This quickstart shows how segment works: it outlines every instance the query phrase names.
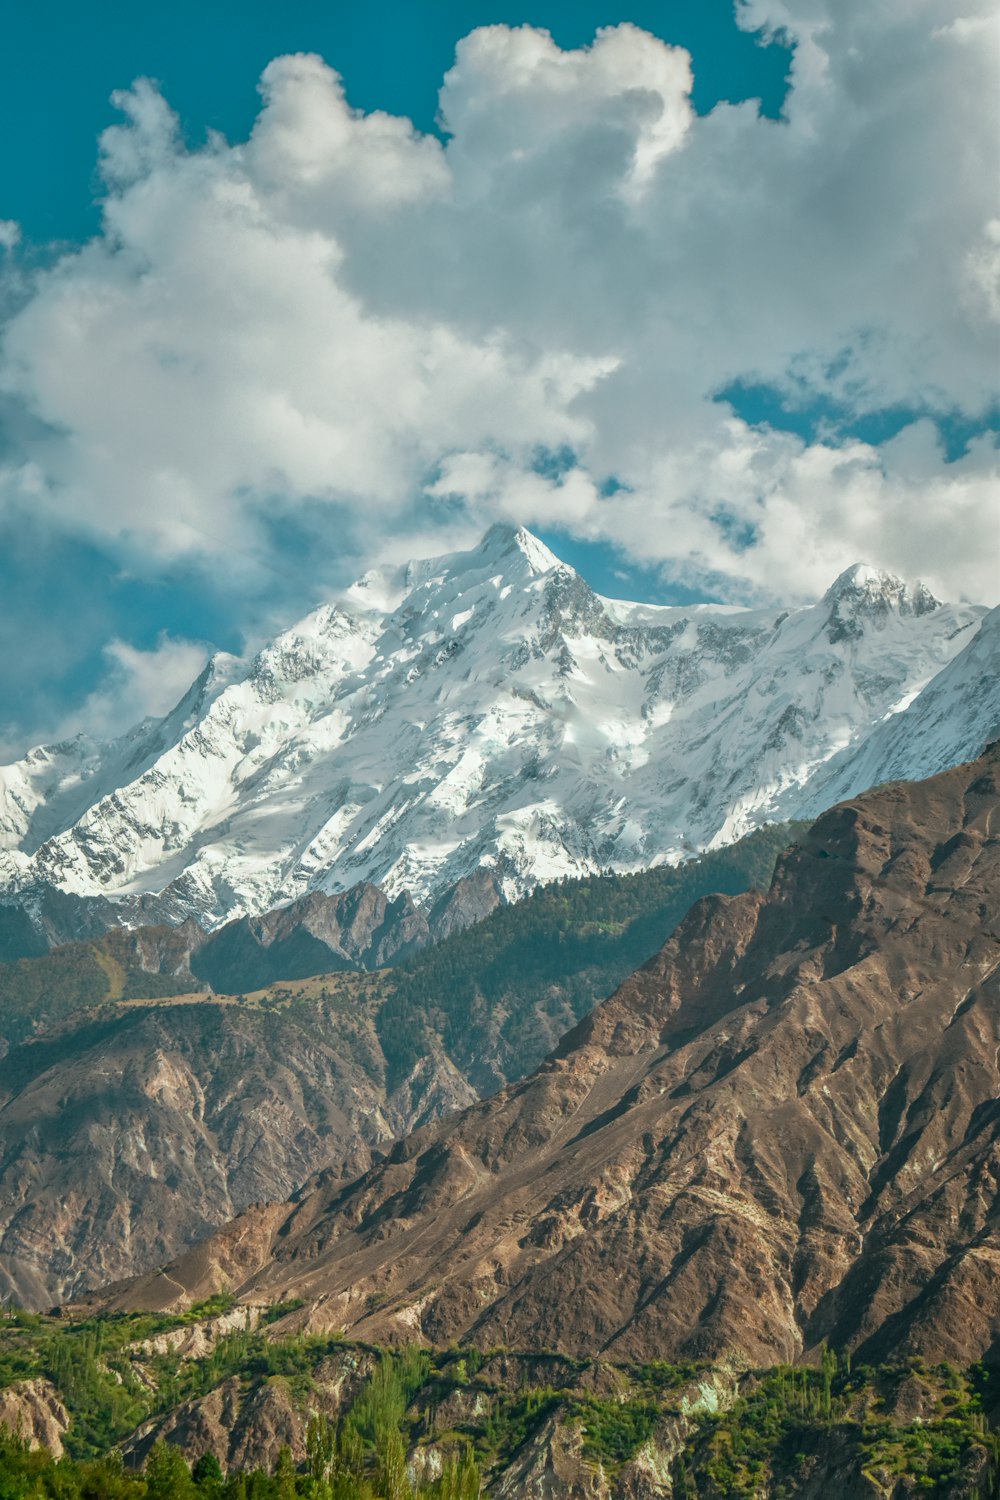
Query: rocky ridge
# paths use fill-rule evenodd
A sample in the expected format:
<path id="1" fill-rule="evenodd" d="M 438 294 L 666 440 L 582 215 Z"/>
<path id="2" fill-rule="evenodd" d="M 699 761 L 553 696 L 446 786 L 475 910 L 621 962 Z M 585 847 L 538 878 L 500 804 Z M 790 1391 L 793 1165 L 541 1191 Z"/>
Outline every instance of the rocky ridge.
<path id="1" fill-rule="evenodd" d="M 241 1004 L 203 997 L 107 1005 L 12 1051 L 0 1066 L 0 1295 L 40 1309 L 79 1291 L 165 1261 L 252 1204 L 285 1199 L 320 1168 L 349 1179 L 370 1164 L 377 1149 L 420 1124 L 472 1102 L 478 1095 L 439 1044 L 429 1040 L 427 1056 L 392 1087 L 387 1087 L 387 1063 L 376 1028 L 377 1003 L 356 982 L 341 994 L 332 975 L 295 1004 Z"/>
<path id="2" fill-rule="evenodd" d="M 265 919 L 245 919 L 208 937 L 196 926 L 124 929 L 0 969 L 0 1234 L 0 1293 L 39 1309 L 104 1282 L 160 1265 L 256 1201 L 283 1201 L 322 1167 L 332 1180 L 354 1176 L 401 1134 L 488 1094 L 536 1066 L 563 1032 L 657 946 L 704 890 L 743 890 L 766 880 L 791 831 L 777 827 L 682 868 L 556 887 L 519 906 L 499 906 L 477 926 L 461 924 L 497 894 L 485 871 L 428 914 L 443 938 L 405 966 L 370 974 L 345 971 L 386 929 L 387 900 L 371 887 L 339 897 L 312 896 Z M 247 974 L 306 972 L 338 964 L 338 971 L 251 991 Z M 198 992 L 190 972 L 207 959 L 203 972 L 244 992 L 225 999 Z"/>
<path id="3" fill-rule="evenodd" d="M 167 976 L 188 985 L 230 994 L 262 987 L 271 982 L 342 970 L 373 970 L 405 960 L 424 947 L 483 919 L 504 900 L 497 874 L 483 866 L 447 889 L 428 907 L 418 907 L 406 892 L 391 901 L 380 888 L 363 883 L 333 895 L 316 892 L 256 917 L 237 918 L 208 933 L 193 917 L 176 924 L 129 923 L 120 907 L 100 898 L 75 897 L 46 887 L 31 892 L 22 901 L 0 904 L 0 965 L 39 957 L 69 944 L 90 942 L 127 973 Z"/>
<path id="4" fill-rule="evenodd" d="M 281 1212 L 251 1213 L 228 1231 L 230 1281 L 245 1300 L 302 1298 L 306 1306 L 292 1318 L 312 1328 L 345 1328 L 365 1338 L 539 1348 L 624 1360 L 694 1358 L 757 1366 L 799 1358 L 827 1342 L 868 1362 L 910 1354 L 955 1361 L 994 1357 L 1000 1332 L 998 1182 L 1000 1178 L 1000 909 L 1000 746 L 982 758 L 918 784 L 893 783 L 824 813 L 803 843 L 781 858 L 769 891 L 698 902 L 661 952 L 573 1030 L 539 1072 L 453 1119 L 417 1132 L 353 1184 L 315 1182 Z M 177 1306 L 218 1287 L 220 1256 L 210 1241 L 157 1276 L 129 1284 L 104 1299 L 108 1307 Z"/>

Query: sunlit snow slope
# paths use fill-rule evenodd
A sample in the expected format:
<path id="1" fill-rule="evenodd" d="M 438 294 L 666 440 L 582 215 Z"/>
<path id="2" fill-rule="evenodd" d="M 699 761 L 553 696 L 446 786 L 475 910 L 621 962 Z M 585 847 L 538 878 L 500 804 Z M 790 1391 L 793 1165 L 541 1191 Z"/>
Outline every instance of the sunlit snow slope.
<path id="1" fill-rule="evenodd" d="M 885 728 L 917 713 L 944 668 L 948 709 L 918 735 L 920 776 L 969 752 L 967 740 L 1000 720 L 997 678 L 982 680 L 981 608 L 938 604 L 926 589 L 859 566 L 841 576 L 820 603 L 800 609 L 657 608 L 601 599 L 528 532 L 497 526 L 470 552 L 365 576 L 339 602 L 316 610 L 247 663 L 217 656 L 172 713 L 103 748 L 82 740 L 39 750 L 0 772 L 0 883 L 11 894 L 45 882 L 79 894 L 127 898 L 158 891 L 153 913 L 169 920 L 192 912 L 208 924 L 271 907 L 313 889 L 338 890 L 366 880 L 425 899 L 484 862 L 496 866 L 509 897 L 560 874 L 645 867 L 733 840 L 762 822 L 799 815 L 832 783 L 841 797 L 882 779 L 880 755 L 891 761 L 893 775 L 908 774 L 907 746 Z M 972 658 L 980 701 L 962 720 L 963 661 Z"/>

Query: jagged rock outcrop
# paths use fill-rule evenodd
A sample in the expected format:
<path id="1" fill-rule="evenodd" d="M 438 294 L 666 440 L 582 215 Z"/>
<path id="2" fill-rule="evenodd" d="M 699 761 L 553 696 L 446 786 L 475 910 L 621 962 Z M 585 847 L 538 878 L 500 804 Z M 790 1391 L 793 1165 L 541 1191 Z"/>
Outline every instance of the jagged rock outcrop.
<path id="1" fill-rule="evenodd" d="M 96 898 L 74 897 L 47 887 L 32 893 L 21 903 L 0 904 L 0 964 L 42 958 L 61 946 L 91 942 L 100 956 L 122 969 L 116 992 L 109 997 L 118 999 L 130 976 L 153 975 L 177 979 L 182 986 L 228 994 L 258 989 L 274 982 L 342 970 L 370 970 L 401 962 L 423 947 L 481 921 L 504 900 L 498 874 L 484 866 L 443 891 L 428 909 L 418 907 L 406 891 L 391 901 L 379 887 L 363 883 L 332 895 L 316 892 L 256 917 L 237 918 L 208 934 L 192 917 L 176 924 L 126 925 L 127 909 Z"/>
<path id="2" fill-rule="evenodd" d="M 537 1073 L 450 1121 L 416 1132 L 352 1185 L 318 1183 L 298 1196 L 258 1239 L 259 1263 L 239 1289 L 243 1298 L 303 1297 L 302 1323 L 352 1329 L 364 1337 L 548 1348 L 615 1359 L 694 1358 L 759 1365 L 797 1358 L 827 1341 L 870 1361 L 910 1353 L 963 1362 L 995 1353 L 1000 1335 L 1000 905 L 1000 746 L 979 760 L 917 784 L 891 784 L 827 812 L 781 861 L 768 892 L 700 901 L 655 958 L 575 1028 Z M 215 1288 L 205 1250 L 200 1260 L 120 1289 L 109 1306 L 175 1306 Z"/>
<path id="3" fill-rule="evenodd" d="M 257 989 L 276 982 L 346 969 L 376 969 L 403 961 L 428 944 L 481 920 L 503 902 L 499 882 L 494 873 L 484 868 L 445 891 L 427 912 L 416 905 L 406 891 L 391 900 L 376 886 L 364 883 L 332 896 L 316 892 L 258 918 L 245 917 L 226 924 L 204 939 L 190 961 L 192 974 L 222 994 Z"/>

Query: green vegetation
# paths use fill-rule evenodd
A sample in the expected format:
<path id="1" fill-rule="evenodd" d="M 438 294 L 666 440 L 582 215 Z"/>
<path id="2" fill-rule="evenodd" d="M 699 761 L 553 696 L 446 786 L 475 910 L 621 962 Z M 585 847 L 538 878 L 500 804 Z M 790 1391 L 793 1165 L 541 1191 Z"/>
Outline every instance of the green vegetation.
<path id="1" fill-rule="evenodd" d="M 377 1028 L 390 1068 L 390 1089 L 428 1052 L 429 1032 L 441 1036 L 450 1055 L 485 1090 L 499 1081 L 482 1068 L 483 1038 L 495 1035 L 506 1079 L 522 1076 L 538 1063 L 561 1035 L 662 946 L 696 900 L 714 893 L 733 895 L 768 885 L 778 856 L 805 825 L 781 824 L 766 827 L 735 844 L 673 868 L 663 867 L 633 875 L 608 875 L 541 885 L 524 900 L 497 910 L 480 923 L 448 938 L 392 971 L 391 992 L 378 1013 Z"/>
<path id="2" fill-rule="evenodd" d="M 555 1426 L 563 1426 L 579 1461 L 613 1475 L 646 1448 L 662 1474 L 669 1470 L 676 1500 L 779 1500 L 865 1482 L 882 1494 L 1000 1495 L 1000 1442 L 991 1425 L 1000 1407 L 1000 1369 L 979 1365 L 966 1370 L 920 1362 L 872 1368 L 827 1353 L 817 1367 L 779 1367 L 735 1379 L 694 1364 L 611 1365 L 602 1361 L 474 1348 L 379 1350 L 332 1335 L 281 1334 L 279 1319 L 295 1311 L 292 1303 L 275 1308 L 259 1325 L 217 1334 L 208 1353 L 185 1358 L 177 1347 L 197 1323 L 211 1335 L 212 1319 L 233 1309 L 222 1296 L 179 1316 L 115 1315 L 78 1323 L 13 1312 L 0 1325 L 0 1386 L 41 1375 L 54 1383 L 71 1415 L 64 1458 L 57 1461 L 0 1429 L 0 1500 L 195 1500 L 204 1495 L 229 1500 L 467 1500 Z M 299 1413 L 295 1453 L 284 1447 L 270 1469 L 227 1474 L 213 1452 L 182 1453 L 156 1437 L 156 1421 L 226 1382 L 246 1413 L 271 1400 Z M 153 1432 L 134 1448 L 129 1434 L 149 1422 Z M 710 1384 L 721 1399 L 705 1402 Z"/>
<path id="3" fill-rule="evenodd" d="M 491 1393 L 485 1404 L 486 1410 L 481 1419 L 474 1418 L 462 1425 L 462 1430 L 474 1439 L 477 1456 L 485 1466 L 502 1469 L 523 1445 L 560 1406 L 560 1398 L 550 1385 L 542 1388 L 531 1388 L 515 1394 L 503 1392 Z"/>
<path id="4" fill-rule="evenodd" d="M 876 1492 L 895 1495 L 898 1482 L 906 1481 L 906 1493 L 946 1496 L 958 1493 L 960 1481 L 970 1486 L 961 1493 L 991 1496 L 1000 1493 L 1000 1442 L 988 1428 L 984 1407 L 994 1411 L 1000 1392 L 1000 1371 L 978 1366 L 963 1373 L 948 1365 L 929 1367 L 917 1359 L 903 1366 L 851 1369 L 850 1361 L 826 1354 L 819 1369 L 783 1367 L 761 1374 L 747 1393 L 722 1414 L 703 1417 L 673 1471 L 677 1497 L 716 1495 L 749 1499 L 765 1493 L 774 1500 L 791 1500 L 808 1480 L 833 1473 L 868 1476 Z"/>
<path id="5" fill-rule="evenodd" d="M 278 1027 L 296 1020 L 312 1026 L 316 1012 L 348 1018 L 372 1015 L 387 1065 L 390 1092 L 441 1039 L 452 1058 L 483 1094 L 527 1073 L 552 1049 L 559 1037 L 662 945 L 695 901 L 712 893 L 731 895 L 768 884 L 777 857 L 804 824 L 767 826 L 734 845 L 672 868 L 661 868 L 629 876 L 607 875 L 540 886 L 524 900 L 495 911 L 485 921 L 456 934 L 396 968 L 372 975 L 347 972 L 276 984 L 233 1000 L 244 1009 L 260 1011 Z M 120 1018 L 123 1004 L 197 993 L 194 979 L 139 970 L 130 934 L 115 930 L 94 941 L 68 944 L 43 955 L 0 964 L 0 1038 L 13 1049 L 4 1061 L 6 1086 L 13 1089 L 40 1070 L 101 1041 Z M 200 1006 L 190 1025 L 210 1029 L 212 1006 Z M 172 951 L 165 929 L 159 940 L 164 952 Z M 365 1065 L 363 1040 L 358 1038 L 359 1060 Z M 79 1017 L 72 1032 L 64 1023 Z M 378 1070 L 370 1057 L 366 1071 Z"/>
<path id="6" fill-rule="evenodd" d="M 337 1336 L 294 1336 L 276 1340 L 246 1328 L 221 1335 L 204 1358 L 184 1358 L 162 1337 L 230 1310 L 231 1300 L 218 1296 L 179 1316 L 118 1315 L 72 1323 L 11 1310 L 0 1329 L 0 1387 L 39 1375 L 53 1382 L 72 1417 L 64 1442 L 66 1456 L 59 1460 L 25 1446 L 18 1435 L 0 1428 L 0 1500 L 46 1496 L 56 1500 L 131 1500 L 183 1500 L 209 1494 L 223 1500 L 412 1500 L 471 1500 L 480 1494 L 480 1474 L 468 1444 L 457 1439 L 443 1448 L 441 1471 L 427 1484 L 409 1484 L 405 1458 L 412 1425 L 405 1414 L 413 1398 L 432 1378 L 431 1354 L 414 1346 L 394 1355 L 357 1346 L 352 1361 L 368 1359 L 371 1368 L 348 1412 L 338 1420 L 315 1414 L 308 1420 L 305 1459 L 298 1465 L 284 1448 L 272 1473 L 257 1469 L 224 1477 L 216 1456 L 202 1453 L 190 1467 L 178 1449 L 157 1440 L 141 1467 L 123 1460 L 117 1444 L 145 1420 L 162 1415 L 236 1377 L 245 1395 L 283 1381 L 299 1407 L 308 1409 L 318 1367 L 346 1347 Z M 277 1305 L 263 1326 L 295 1310 L 297 1303 Z"/>
<path id="7" fill-rule="evenodd" d="M 371 1456 L 353 1448 L 341 1429 L 333 1428 L 311 1441 L 306 1466 L 295 1464 L 287 1447 L 282 1449 L 271 1473 L 259 1468 L 224 1476 L 215 1456 L 204 1453 L 191 1467 L 179 1451 L 162 1442 L 153 1446 L 142 1468 L 128 1468 L 117 1451 L 95 1461 L 54 1460 L 42 1450 L 31 1451 L 18 1437 L 0 1432 L 0 1500 L 204 1500 L 297 1500 L 469 1500 L 478 1500 L 482 1481 L 474 1460 L 467 1452 L 450 1454 L 444 1461 L 441 1475 L 427 1484 L 411 1485 L 406 1476 L 405 1452 L 398 1432 L 394 1443 L 389 1437 Z"/>
<path id="8" fill-rule="evenodd" d="M 91 943 L 74 943 L 56 949 L 42 957 L 20 959 L 14 963 L 0 965 L 0 1014 L 3 1018 L 3 1035 L 10 1043 L 17 1043 L 30 1034 L 38 1020 L 55 1021 L 75 1011 L 99 1004 L 109 996 L 111 985 L 106 969 L 101 964 Z"/>
<path id="9" fill-rule="evenodd" d="M 9 1045 L 17 1045 L 43 1026 L 51 1026 L 71 1016 L 112 1001 L 171 996 L 197 991 L 197 982 L 169 974 L 147 973 L 114 956 L 113 949 L 122 946 L 119 933 L 93 941 L 62 945 L 43 955 L 0 964 L 0 1035 Z"/>
<path id="10" fill-rule="evenodd" d="M 619 1402 L 599 1401 L 592 1399 L 579 1403 L 577 1411 L 583 1423 L 584 1439 L 582 1449 L 584 1457 L 607 1465 L 616 1466 L 628 1460 L 652 1436 L 662 1415 L 660 1407 L 653 1401 L 633 1400 Z"/>

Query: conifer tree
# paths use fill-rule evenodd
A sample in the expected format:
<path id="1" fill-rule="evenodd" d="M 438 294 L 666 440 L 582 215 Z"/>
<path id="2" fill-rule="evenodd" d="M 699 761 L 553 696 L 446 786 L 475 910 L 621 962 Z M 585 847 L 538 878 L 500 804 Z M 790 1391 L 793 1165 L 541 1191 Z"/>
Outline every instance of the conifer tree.
<path id="1" fill-rule="evenodd" d="M 196 1500 L 197 1493 L 187 1464 L 182 1453 L 176 1448 L 159 1439 L 151 1449 L 144 1466 L 144 1476 L 146 1484 L 146 1500 Z"/>

